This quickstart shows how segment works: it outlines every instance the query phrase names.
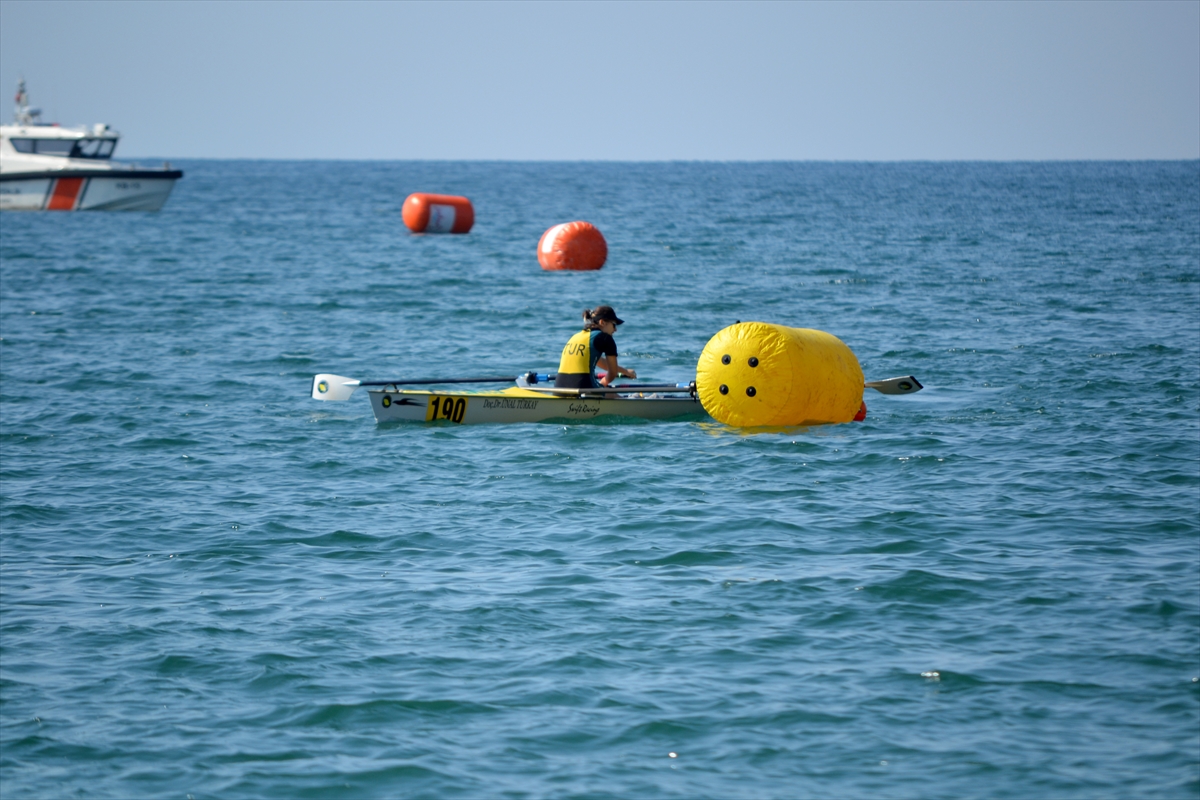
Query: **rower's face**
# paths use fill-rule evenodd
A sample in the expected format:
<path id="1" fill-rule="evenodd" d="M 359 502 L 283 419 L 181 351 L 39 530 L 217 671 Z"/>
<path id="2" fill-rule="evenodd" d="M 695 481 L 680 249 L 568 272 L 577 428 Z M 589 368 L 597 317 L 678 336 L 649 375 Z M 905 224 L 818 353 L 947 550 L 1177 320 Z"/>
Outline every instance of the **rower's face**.
<path id="1" fill-rule="evenodd" d="M 611 320 L 601 320 L 599 324 L 602 331 L 610 335 L 615 334 L 617 327 Z"/>

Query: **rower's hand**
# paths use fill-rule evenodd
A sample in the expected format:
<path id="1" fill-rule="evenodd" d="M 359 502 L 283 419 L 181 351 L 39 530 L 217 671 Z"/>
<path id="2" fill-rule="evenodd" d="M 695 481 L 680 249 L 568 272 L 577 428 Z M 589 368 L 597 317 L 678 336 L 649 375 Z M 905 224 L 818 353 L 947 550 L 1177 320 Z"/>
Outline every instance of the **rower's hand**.
<path id="1" fill-rule="evenodd" d="M 635 371 L 631 369 L 624 369 L 624 373 L 628 378 L 635 379 L 638 377 Z"/>
<path id="2" fill-rule="evenodd" d="M 598 377 L 598 381 L 600 385 L 605 387 L 609 386 L 609 381 L 608 374 L 602 372 Z"/>

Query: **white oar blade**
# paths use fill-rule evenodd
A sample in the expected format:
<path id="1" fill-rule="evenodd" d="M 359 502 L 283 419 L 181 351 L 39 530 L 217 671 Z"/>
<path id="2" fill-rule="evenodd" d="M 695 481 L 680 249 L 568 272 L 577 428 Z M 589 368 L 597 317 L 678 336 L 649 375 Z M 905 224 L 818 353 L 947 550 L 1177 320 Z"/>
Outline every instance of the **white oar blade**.
<path id="1" fill-rule="evenodd" d="M 865 382 L 865 387 L 874 389 L 884 394 L 900 395 L 913 393 L 921 390 L 924 386 L 913 376 L 906 376 L 877 381 Z"/>
<path id="2" fill-rule="evenodd" d="M 343 401 L 348 400 L 359 385 L 359 381 L 341 376 L 330 374 L 319 374 L 314 376 L 311 395 L 313 399 L 325 401 Z"/>

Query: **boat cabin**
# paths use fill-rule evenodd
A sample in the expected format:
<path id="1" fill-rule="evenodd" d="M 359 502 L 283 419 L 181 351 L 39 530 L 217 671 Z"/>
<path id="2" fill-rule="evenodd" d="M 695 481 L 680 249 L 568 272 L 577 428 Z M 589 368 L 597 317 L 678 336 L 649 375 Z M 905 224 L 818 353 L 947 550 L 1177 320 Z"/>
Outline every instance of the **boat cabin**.
<path id="1" fill-rule="evenodd" d="M 19 128 L 4 138 L 17 153 L 64 157 L 75 159 L 110 159 L 118 141 L 116 132 L 109 132 L 105 125 L 105 135 L 98 136 L 80 135 L 80 132 L 57 128 L 63 134 L 51 137 L 42 136 L 40 131 Z"/>
<path id="2" fill-rule="evenodd" d="M 111 159 L 120 135 L 105 124 L 67 128 L 54 124 L 41 122 L 41 110 L 30 107 L 24 80 L 20 80 L 18 88 L 13 124 L 0 126 L 0 152 L 29 155 L 91 160 L 106 160 Z"/>

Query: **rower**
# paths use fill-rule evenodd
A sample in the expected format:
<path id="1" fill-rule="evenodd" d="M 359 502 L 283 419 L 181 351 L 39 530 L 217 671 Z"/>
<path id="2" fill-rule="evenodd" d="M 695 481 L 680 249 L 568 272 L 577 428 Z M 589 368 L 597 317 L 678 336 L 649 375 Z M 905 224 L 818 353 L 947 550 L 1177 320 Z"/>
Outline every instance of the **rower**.
<path id="1" fill-rule="evenodd" d="M 617 348 L 613 336 L 623 320 L 619 319 L 611 306 L 601 305 L 594 309 L 584 309 L 585 328 L 571 337 L 563 349 L 555 383 L 555 388 L 595 388 L 608 385 L 619 376 L 636 378 L 636 371 L 619 366 L 617 358 Z M 596 370 L 598 362 L 608 371 L 597 380 Z M 602 355 L 605 361 L 600 362 Z"/>

